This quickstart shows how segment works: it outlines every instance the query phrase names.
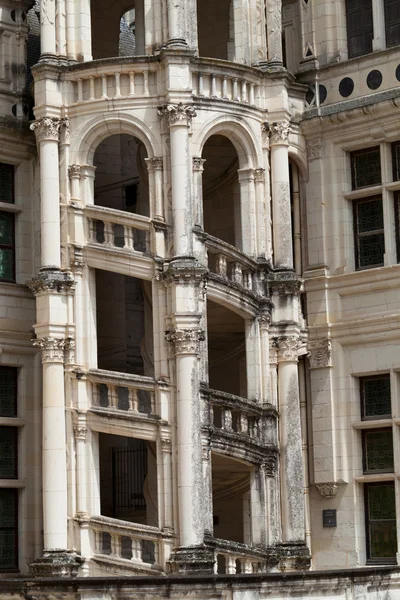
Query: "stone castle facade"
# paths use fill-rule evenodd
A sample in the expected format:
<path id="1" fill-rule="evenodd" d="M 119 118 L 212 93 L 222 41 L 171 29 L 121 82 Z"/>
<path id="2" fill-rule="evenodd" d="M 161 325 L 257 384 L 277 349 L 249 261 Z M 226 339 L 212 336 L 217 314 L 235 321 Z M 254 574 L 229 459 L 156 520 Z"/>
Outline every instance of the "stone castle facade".
<path id="1" fill-rule="evenodd" d="M 119 0 L 0 0 L 0 600 L 150 597 L 245 599 L 321 598 L 390 600 L 400 598 L 400 265 L 400 2 L 396 0 Z"/>

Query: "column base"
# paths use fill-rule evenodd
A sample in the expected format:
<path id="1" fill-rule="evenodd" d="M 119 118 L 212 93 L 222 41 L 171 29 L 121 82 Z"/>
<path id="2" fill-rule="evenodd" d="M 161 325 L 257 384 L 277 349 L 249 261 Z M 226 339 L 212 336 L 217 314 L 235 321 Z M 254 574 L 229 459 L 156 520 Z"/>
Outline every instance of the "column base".
<path id="1" fill-rule="evenodd" d="M 71 578 L 77 576 L 79 568 L 83 562 L 83 560 L 80 556 L 63 551 L 44 551 L 43 556 L 35 560 L 29 567 L 31 572 L 34 577 L 52 577 Z"/>
<path id="2" fill-rule="evenodd" d="M 311 566 L 311 556 L 308 548 L 305 543 L 301 542 L 298 543 L 295 542 L 291 543 L 285 543 L 277 544 L 276 547 L 279 557 L 279 571 L 309 570 Z"/>
<path id="3" fill-rule="evenodd" d="M 169 566 L 171 572 L 185 574 L 213 574 L 215 561 L 214 557 L 214 553 L 211 549 L 204 546 L 196 546 L 194 547 L 182 547 L 174 549 L 170 555 Z"/>
<path id="4" fill-rule="evenodd" d="M 179 48 L 183 48 L 187 49 L 188 45 L 185 39 L 181 38 L 172 38 L 166 43 L 166 47 L 168 48 L 173 47 Z"/>

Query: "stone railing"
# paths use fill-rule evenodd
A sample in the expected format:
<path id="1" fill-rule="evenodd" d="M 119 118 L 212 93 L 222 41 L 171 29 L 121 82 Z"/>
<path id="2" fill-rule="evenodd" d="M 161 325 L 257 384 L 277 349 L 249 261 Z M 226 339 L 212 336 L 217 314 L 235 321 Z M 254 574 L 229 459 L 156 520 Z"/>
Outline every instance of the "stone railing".
<path id="1" fill-rule="evenodd" d="M 214 551 L 215 561 L 214 569 L 216 574 L 241 574 L 264 573 L 269 570 L 269 561 L 265 551 L 256 549 L 241 543 L 234 542 L 216 538 L 210 538 L 206 540 L 207 546 L 211 547 Z"/>
<path id="2" fill-rule="evenodd" d="M 136 524 L 107 517 L 100 516 L 90 518 L 90 525 L 95 537 L 95 545 L 94 556 L 107 557 L 124 561 L 128 564 L 145 565 L 152 568 L 161 569 L 164 567 L 160 565 L 160 544 L 162 539 L 162 535 L 158 528 L 140 524 Z"/>
<path id="3" fill-rule="evenodd" d="M 90 370 L 87 376 L 92 385 L 92 408 L 99 409 L 110 409 L 135 414 L 156 414 L 155 399 L 155 385 L 153 379 L 149 377 L 133 375 L 103 370 Z"/>
<path id="4" fill-rule="evenodd" d="M 229 433 L 234 433 L 253 438 L 259 439 L 261 435 L 261 422 L 262 410 L 259 406 L 252 402 L 240 397 L 220 391 L 203 389 L 203 394 L 209 398 L 209 425 Z"/>
<path id="5" fill-rule="evenodd" d="M 257 263 L 248 257 L 236 248 L 221 240 L 207 234 L 205 243 L 208 253 L 208 266 L 211 272 L 218 276 L 227 282 L 238 285 L 251 292 L 256 293 L 258 289 L 257 270 Z"/>
<path id="6" fill-rule="evenodd" d="M 100 244 L 105 247 L 123 249 L 128 251 L 147 252 L 150 250 L 150 234 L 151 220 L 147 217 L 118 210 L 95 206 L 89 206 L 84 209 L 89 225 L 89 239 L 90 243 Z"/>
<path id="7" fill-rule="evenodd" d="M 233 64 L 223 60 L 201 58 L 192 63 L 192 83 L 193 95 L 200 98 L 206 98 L 214 100 L 230 101 L 252 106 L 260 107 L 261 103 L 260 94 L 261 89 L 260 85 L 259 72 L 252 68 Z"/>
<path id="8" fill-rule="evenodd" d="M 69 92 L 69 105 L 77 105 L 90 102 L 109 100 L 117 100 L 123 98 L 137 98 L 153 96 L 157 94 L 157 68 L 156 59 L 147 57 L 104 59 L 74 66 L 69 69 L 65 75 L 65 80 L 71 83 L 71 88 Z"/>

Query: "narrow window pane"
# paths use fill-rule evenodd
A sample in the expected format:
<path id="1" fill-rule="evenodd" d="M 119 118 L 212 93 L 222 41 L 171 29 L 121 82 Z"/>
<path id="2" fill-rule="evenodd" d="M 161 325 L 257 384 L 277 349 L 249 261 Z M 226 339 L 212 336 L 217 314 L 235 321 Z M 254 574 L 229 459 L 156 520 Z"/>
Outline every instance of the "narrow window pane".
<path id="1" fill-rule="evenodd" d="M 0 279 L 7 281 L 14 281 L 14 264 L 15 260 L 14 237 L 14 215 L 9 213 L 1 212 L 0 215 Z"/>
<path id="2" fill-rule="evenodd" d="M 346 7 L 347 28 L 348 48 L 348 54 L 350 58 L 372 52 L 373 27 L 372 10 L 372 0 L 346 0 Z"/>
<path id="3" fill-rule="evenodd" d="M 386 559 L 394 559 L 397 551 L 396 519 L 395 508 L 395 495 L 394 484 L 391 482 L 380 484 L 365 484 L 366 504 L 367 546 L 369 559 L 383 562 Z"/>
<path id="4" fill-rule="evenodd" d="M 380 147 L 377 147 L 351 153 L 352 172 L 353 182 L 353 189 L 357 189 L 374 185 L 377 185 L 381 183 L 381 172 L 380 151 Z"/>
<path id="5" fill-rule="evenodd" d="M 9 367 L 0 367 L 0 417 L 13 417 L 17 416 L 17 369 Z"/>
<path id="6" fill-rule="evenodd" d="M 389 375 L 382 376 L 363 378 L 360 381 L 360 386 L 362 405 L 362 417 L 365 418 L 372 417 L 377 418 L 385 416 L 390 417 L 391 415 L 390 377 Z"/>
<path id="7" fill-rule="evenodd" d="M 18 429 L 15 427 L 0 427 L 0 479 L 17 479 L 17 447 Z"/>
<path id="8" fill-rule="evenodd" d="M 17 502 L 18 494 L 17 490 L 11 489 L 0 489 L 0 571 L 14 570 L 18 568 L 17 535 Z"/>
<path id="9" fill-rule="evenodd" d="M 386 43 L 387 47 L 389 47 L 400 44 L 400 4 L 399 0 L 385 0 L 384 5 L 385 18 L 386 36 Z"/>
<path id="10" fill-rule="evenodd" d="M 14 223 L 14 218 L 12 214 L 8 213 L 0 213 L 0 245 L 13 245 L 13 239 L 14 235 L 13 231 Z"/>
<path id="11" fill-rule="evenodd" d="M 0 202 L 10 203 L 14 203 L 14 167 L 11 165 L 7 165 L 0 162 Z"/>
<path id="12" fill-rule="evenodd" d="M 363 432 L 364 466 L 364 472 L 366 473 L 393 472 L 394 468 L 393 448 L 392 429 L 376 430 L 368 430 Z"/>
<path id="13" fill-rule="evenodd" d="M 383 212 L 382 199 L 380 196 L 365 200 L 361 200 L 354 203 L 355 248 L 356 254 L 356 269 L 380 266 L 384 265 L 385 244 L 383 226 Z"/>
<path id="14" fill-rule="evenodd" d="M 365 236 L 359 239 L 359 267 L 362 268 L 384 265 L 384 256 L 385 250 L 384 233 Z"/>

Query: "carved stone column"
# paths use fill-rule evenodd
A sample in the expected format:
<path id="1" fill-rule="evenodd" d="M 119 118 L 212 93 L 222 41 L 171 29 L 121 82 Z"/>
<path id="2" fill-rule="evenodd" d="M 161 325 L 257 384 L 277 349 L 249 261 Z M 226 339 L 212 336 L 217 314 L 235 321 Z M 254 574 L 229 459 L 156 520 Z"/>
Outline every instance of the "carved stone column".
<path id="1" fill-rule="evenodd" d="M 41 29 L 40 27 L 41 51 L 42 55 L 56 55 L 56 4 L 55 0 L 42 0 L 40 6 L 40 17 Z"/>
<path id="2" fill-rule="evenodd" d="M 30 127 L 35 132 L 37 141 L 39 147 L 40 167 L 41 211 L 41 268 L 48 268 L 59 269 L 61 265 L 60 254 L 60 213 L 59 198 L 60 194 L 59 179 L 59 151 L 58 146 L 60 130 L 62 123 L 61 119 L 45 117 L 36 121 Z"/>
<path id="3" fill-rule="evenodd" d="M 301 420 L 298 375 L 298 337 L 280 337 L 278 341 L 278 375 L 279 409 L 280 464 L 282 521 L 282 542 L 287 543 L 304 543 L 305 535 L 304 508 L 304 480 L 302 454 Z"/>
<path id="4" fill-rule="evenodd" d="M 174 226 L 173 236 L 174 246 L 174 256 L 192 256 L 192 231 L 193 225 L 191 195 L 191 171 L 189 145 L 189 129 L 192 119 L 196 114 L 194 106 L 181 104 L 174 105 L 169 104 L 159 108 L 158 112 L 164 123 L 164 127 L 169 127 L 170 133 L 171 161 L 172 207 Z"/>
<path id="5" fill-rule="evenodd" d="M 163 157 L 153 157 L 145 160 L 148 168 L 149 174 L 153 176 L 153 181 L 151 186 L 150 205 L 152 209 L 152 218 L 163 221 L 165 220 L 164 214 L 163 191 Z"/>
<path id="6" fill-rule="evenodd" d="M 271 166 L 272 194 L 273 234 L 274 262 L 275 268 L 293 269 L 293 259 L 292 236 L 290 192 L 289 167 L 288 142 L 289 132 L 289 123 L 285 122 L 272 123 L 270 128 Z"/>
<path id="7" fill-rule="evenodd" d="M 283 63 L 282 40 L 282 27 L 281 0 L 266 0 L 266 17 L 267 33 L 268 55 L 268 63 L 270 67 L 282 67 Z"/>
<path id="8" fill-rule="evenodd" d="M 171 47 L 182 48 L 187 48 L 188 46 L 185 34 L 185 4 L 187 0 L 184 1 L 180 0 L 167 0 L 168 22 L 169 39 L 168 40 L 167 45 Z"/>
<path id="9" fill-rule="evenodd" d="M 203 214 L 203 196 L 202 181 L 204 169 L 204 165 L 206 160 L 199 157 L 192 157 L 193 175 L 193 202 L 194 224 L 195 225 L 202 228 L 204 227 Z"/>

